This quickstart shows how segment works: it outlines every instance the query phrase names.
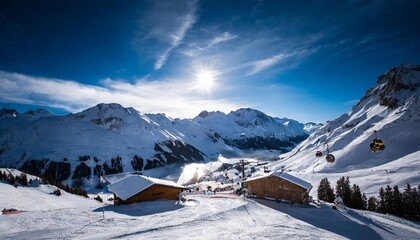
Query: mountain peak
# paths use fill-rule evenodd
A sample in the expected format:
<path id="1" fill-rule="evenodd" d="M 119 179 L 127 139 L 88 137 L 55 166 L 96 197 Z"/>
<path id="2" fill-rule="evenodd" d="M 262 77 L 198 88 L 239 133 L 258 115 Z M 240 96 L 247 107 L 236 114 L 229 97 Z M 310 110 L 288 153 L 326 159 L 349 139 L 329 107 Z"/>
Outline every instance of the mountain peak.
<path id="1" fill-rule="evenodd" d="M 218 111 L 211 111 L 209 112 L 205 110 L 203 110 L 196 118 L 198 117 L 203 118 L 205 118 L 209 116 L 220 115 L 226 115 L 222 112 Z"/>
<path id="2" fill-rule="evenodd" d="M 267 115 L 261 111 L 249 108 L 241 108 L 235 111 L 232 111 L 227 115 L 232 116 L 235 118 L 238 118 L 242 120 L 248 120 L 246 121 L 253 120 L 260 122 L 260 123 L 268 121 L 272 118 Z"/>
<path id="3" fill-rule="evenodd" d="M 41 108 L 36 109 L 38 110 L 30 110 L 24 113 L 25 115 L 29 115 L 43 117 L 53 116 L 55 115 L 48 110 Z"/>
<path id="4" fill-rule="evenodd" d="M 369 89 L 361 99 L 354 107 L 356 107 L 362 104 L 362 102 L 368 101 L 372 98 L 379 102 L 380 105 L 386 107 L 390 109 L 394 109 L 401 105 L 401 103 L 412 96 L 419 89 L 420 81 L 420 65 L 407 64 L 403 64 L 397 67 L 392 67 L 385 73 L 379 76 L 377 82 L 377 86 Z"/>
<path id="5" fill-rule="evenodd" d="M 79 113 L 74 114 L 77 115 L 91 115 L 95 117 L 105 116 L 110 115 L 131 115 L 135 113 L 139 113 L 138 111 L 131 107 L 127 108 L 123 107 L 121 104 L 115 103 L 100 103 L 93 107 L 87 109 Z"/>
<path id="6" fill-rule="evenodd" d="M 14 109 L 2 107 L 4 108 L 0 109 L 0 117 L 16 117 L 20 114 Z"/>

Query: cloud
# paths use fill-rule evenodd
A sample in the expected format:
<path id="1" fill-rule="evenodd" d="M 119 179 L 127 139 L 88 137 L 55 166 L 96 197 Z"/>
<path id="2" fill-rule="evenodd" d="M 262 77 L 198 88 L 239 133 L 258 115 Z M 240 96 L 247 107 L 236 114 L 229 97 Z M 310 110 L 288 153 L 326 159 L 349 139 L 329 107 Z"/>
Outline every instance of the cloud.
<path id="1" fill-rule="evenodd" d="M 153 38 L 161 42 L 170 45 L 162 53 L 158 55 L 154 67 L 155 70 L 161 69 L 166 62 L 172 51 L 178 47 L 182 42 L 190 28 L 194 25 L 197 20 L 196 12 L 198 7 L 197 1 L 190 1 L 183 4 L 178 4 L 178 1 L 173 7 L 171 2 L 162 5 L 157 4 L 152 11 L 152 13 L 148 13 L 145 18 L 149 18 L 144 24 L 146 27 L 148 33 L 146 38 Z M 177 10 L 181 5 L 185 5 L 183 9 Z"/>
<path id="2" fill-rule="evenodd" d="M 64 109 L 70 112 L 77 112 L 100 103 L 107 103 L 116 102 L 128 107 L 133 107 L 144 113 L 155 113 L 162 112 L 172 117 L 188 118 L 193 117 L 203 110 L 218 110 L 226 112 L 239 108 L 241 104 L 237 104 L 227 99 L 203 97 L 201 93 L 193 89 L 193 82 L 183 81 L 172 79 L 166 79 L 159 81 L 151 81 L 144 78 L 132 83 L 110 79 L 105 79 L 100 82 L 101 86 L 83 84 L 73 81 L 40 77 L 36 77 L 15 73 L 0 71 L 0 102 L 6 102 L 46 106 L 57 108 Z"/>
<path id="3" fill-rule="evenodd" d="M 284 60 L 286 56 L 283 54 L 278 54 L 271 57 L 264 59 L 255 61 L 250 63 L 251 69 L 246 75 L 247 76 L 249 76 L 254 75 L 271 67 L 278 64 L 280 61 Z"/>
<path id="4" fill-rule="evenodd" d="M 237 38 L 237 36 L 232 34 L 228 32 L 224 32 L 222 35 L 218 36 L 217 36 L 211 40 L 207 47 L 208 48 L 209 48 L 217 44 L 228 41 L 232 40 L 236 38 Z"/>

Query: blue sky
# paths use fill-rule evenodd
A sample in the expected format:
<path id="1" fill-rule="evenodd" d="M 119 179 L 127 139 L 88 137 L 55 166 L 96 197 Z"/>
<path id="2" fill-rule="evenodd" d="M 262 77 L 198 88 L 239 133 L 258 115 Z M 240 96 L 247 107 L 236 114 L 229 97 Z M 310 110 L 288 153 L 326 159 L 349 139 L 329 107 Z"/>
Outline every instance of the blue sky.
<path id="1" fill-rule="evenodd" d="M 350 109 L 389 67 L 408 62 L 418 64 L 420 60 L 420 40 L 419 1 L 246 1 L 220 1 L 214 0 L 178 1 L 109 1 L 105 0 L 73 1 L 8 1 L 2 0 L 0 6 L 0 106 L 12 107 L 21 112 L 39 107 L 46 108 L 57 114 L 79 111 L 102 102 L 116 102 L 144 113 L 165 112 L 169 117 L 192 118 L 202 110 L 227 112 L 243 107 L 255 108 L 272 116 L 292 118 L 304 122 L 324 122 L 335 118 Z"/>

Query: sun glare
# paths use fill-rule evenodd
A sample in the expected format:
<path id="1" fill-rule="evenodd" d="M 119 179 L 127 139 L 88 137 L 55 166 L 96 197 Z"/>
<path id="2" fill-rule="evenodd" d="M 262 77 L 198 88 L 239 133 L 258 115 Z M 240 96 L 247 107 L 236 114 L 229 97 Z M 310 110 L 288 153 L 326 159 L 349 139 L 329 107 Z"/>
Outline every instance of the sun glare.
<path id="1" fill-rule="evenodd" d="M 216 84 L 217 76 L 217 72 L 213 70 L 205 69 L 200 69 L 195 75 L 195 88 L 201 91 L 205 91 L 209 93 L 210 92 L 215 88 Z"/>

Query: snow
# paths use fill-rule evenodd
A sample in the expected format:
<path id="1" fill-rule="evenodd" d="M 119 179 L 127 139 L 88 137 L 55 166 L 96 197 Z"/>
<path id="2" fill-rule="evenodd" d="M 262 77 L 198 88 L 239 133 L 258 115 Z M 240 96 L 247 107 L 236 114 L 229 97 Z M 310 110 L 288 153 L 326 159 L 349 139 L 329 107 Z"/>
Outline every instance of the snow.
<path id="1" fill-rule="evenodd" d="M 186 195 L 187 201 L 183 204 L 178 204 L 174 201 L 165 200 L 136 203 L 128 205 L 109 205 L 67 194 L 57 197 L 36 189 L 20 187 L 16 188 L 0 182 L 0 197 L 2 206 L 25 210 L 24 212 L 12 215 L 0 215 L 0 239 L 420 239 L 420 225 L 397 217 L 370 212 L 353 210 L 333 211 L 331 205 L 325 204 L 304 206 L 295 203 L 292 207 L 288 204 L 264 200 L 245 199 L 222 195 L 209 196 L 201 195 Z M 30 196 L 39 197 L 44 194 L 46 201 L 31 202 Z M 20 191 L 19 202 L 15 196 Z"/>
<path id="2" fill-rule="evenodd" d="M 140 173 L 134 172 L 123 172 L 125 173 L 111 174 L 102 176 L 108 183 L 112 184 L 121 180 L 129 176 L 133 175 L 137 175 Z"/>
<path id="3" fill-rule="evenodd" d="M 313 187 L 312 186 L 310 183 L 296 177 L 287 173 L 279 171 L 275 171 L 277 172 L 273 172 L 273 175 L 277 176 L 283 179 L 293 183 L 307 190 L 309 190 Z"/>
<path id="4" fill-rule="evenodd" d="M 280 171 L 277 171 L 273 172 L 265 174 L 251 178 L 249 178 L 245 181 L 243 182 L 247 182 L 251 181 L 268 177 L 273 176 L 274 176 L 278 177 L 295 184 L 307 190 L 309 190 L 313 187 L 312 186 L 310 183 L 296 177 L 287 173 Z"/>
<path id="5" fill-rule="evenodd" d="M 131 175 L 133 176 L 128 176 L 120 180 L 108 185 L 108 190 L 116 194 L 120 198 L 124 201 L 138 193 L 150 187 L 155 184 L 180 188 L 185 188 L 180 185 L 170 181 L 149 177 L 138 175 Z"/>

